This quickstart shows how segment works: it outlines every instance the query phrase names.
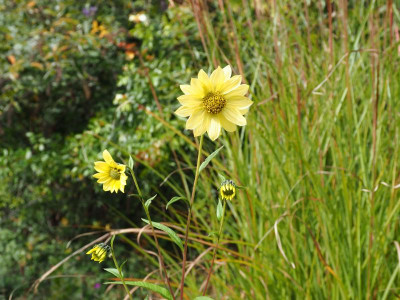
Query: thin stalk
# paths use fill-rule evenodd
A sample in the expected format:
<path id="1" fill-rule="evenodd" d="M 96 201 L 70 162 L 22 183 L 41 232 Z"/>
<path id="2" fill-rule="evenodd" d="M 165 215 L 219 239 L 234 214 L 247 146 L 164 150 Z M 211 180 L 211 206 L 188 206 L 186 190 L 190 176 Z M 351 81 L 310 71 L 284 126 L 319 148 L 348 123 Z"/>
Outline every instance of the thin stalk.
<path id="1" fill-rule="evenodd" d="M 182 274 L 180 288 L 180 300 L 183 300 L 184 289 L 185 269 L 187 257 L 187 251 L 188 237 L 190 224 L 192 213 L 192 209 L 194 201 L 195 193 L 198 179 L 199 175 L 199 170 L 201 158 L 202 149 L 204 137 L 204 135 L 201 135 L 198 153 L 196 169 L 195 176 L 191 197 L 186 227 L 185 234 L 184 249 L 182 263 Z"/>
<path id="2" fill-rule="evenodd" d="M 203 296 L 205 296 L 209 282 L 212 272 L 215 259 L 220 240 L 222 235 L 222 231 L 223 227 L 225 214 L 226 204 L 226 200 L 224 200 L 222 216 L 220 223 L 219 232 L 217 237 L 217 241 L 215 249 L 214 247 L 213 255 L 207 278 L 205 286 L 203 293 Z"/>
<path id="3" fill-rule="evenodd" d="M 148 209 L 146 206 L 140 189 L 135 175 L 133 171 L 133 169 L 129 168 L 132 177 L 140 198 L 142 205 L 144 209 L 151 228 L 153 237 L 154 237 L 155 242 L 158 253 L 160 260 L 161 267 L 164 272 L 165 280 L 169 289 L 170 293 L 174 300 L 175 300 L 175 298 L 170 282 L 165 265 L 163 259 L 158 241 L 152 222 Z"/>
<path id="4" fill-rule="evenodd" d="M 115 266 L 118 271 L 119 275 L 120 278 L 126 292 L 129 297 L 130 300 L 133 300 L 129 290 L 126 285 L 125 282 L 125 281 L 120 268 L 115 257 L 113 246 L 113 241 L 112 239 L 111 246 L 111 250 L 112 256 L 114 263 Z"/>

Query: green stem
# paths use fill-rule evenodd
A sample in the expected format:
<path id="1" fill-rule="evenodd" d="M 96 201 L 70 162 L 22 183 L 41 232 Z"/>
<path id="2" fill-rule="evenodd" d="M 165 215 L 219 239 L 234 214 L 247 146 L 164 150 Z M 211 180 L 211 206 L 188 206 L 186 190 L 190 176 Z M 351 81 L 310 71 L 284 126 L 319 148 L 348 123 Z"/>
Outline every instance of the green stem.
<path id="1" fill-rule="evenodd" d="M 112 240 L 111 246 L 111 250 L 112 256 L 116 269 L 117 269 L 122 283 L 128 296 L 129 296 L 130 300 L 133 300 L 129 290 L 125 283 L 125 281 L 121 270 L 119 266 L 115 257 L 114 251 L 113 248 L 113 242 Z"/>
<path id="2" fill-rule="evenodd" d="M 184 249 L 182 263 L 182 274 L 180 288 L 180 300 L 183 300 L 184 290 L 185 269 L 186 265 L 187 255 L 188 237 L 190 224 L 192 213 L 192 209 L 194 201 L 195 193 L 198 179 L 199 175 L 199 170 L 201 158 L 202 149 L 204 137 L 204 133 L 200 138 L 200 142 L 199 147 L 197 161 L 195 176 L 191 197 L 186 227 L 185 234 Z"/>
<path id="3" fill-rule="evenodd" d="M 174 300 L 175 300 L 175 298 L 170 282 L 161 252 L 157 237 L 155 233 L 154 227 L 149 213 L 148 207 L 146 207 L 145 202 L 143 197 L 139 186 L 134 172 L 133 169 L 129 168 L 132 177 L 140 198 L 142 205 L 144 209 L 151 228 L 153 237 L 154 237 L 155 242 L 159 257 L 162 270 L 164 271 L 165 280 L 169 289 L 170 293 Z"/>
<path id="4" fill-rule="evenodd" d="M 225 217 L 226 201 L 227 200 L 223 200 L 224 202 L 223 206 L 222 219 L 221 217 L 219 232 L 217 238 L 217 243 L 215 249 L 214 247 L 213 255 L 207 278 L 205 286 L 203 293 L 203 296 L 205 296 L 209 282 L 212 272 L 215 259 L 220 240 L 222 235 L 222 231 Z"/>

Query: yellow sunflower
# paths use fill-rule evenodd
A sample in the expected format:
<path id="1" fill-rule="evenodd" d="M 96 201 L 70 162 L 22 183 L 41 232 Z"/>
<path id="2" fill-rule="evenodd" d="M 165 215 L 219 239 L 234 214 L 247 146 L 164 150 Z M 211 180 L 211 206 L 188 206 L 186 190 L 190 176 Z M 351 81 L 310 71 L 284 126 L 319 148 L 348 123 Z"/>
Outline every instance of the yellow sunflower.
<path id="1" fill-rule="evenodd" d="M 95 162 L 94 165 L 95 170 L 99 172 L 93 175 L 93 177 L 98 179 L 97 182 L 103 185 L 103 190 L 117 193 L 120 189 L 124 194 L 124 190 L 126 183 L 127 179 L 127 175 L 125 173 L 126 166 L 122 164 L 117 164 L 113 159 L 108 151 L 104 149 L 103 154 L 104 161 L 106 162 L 100 161 Z"/>
<path id="2" fill-rule="evenodd" d="M 191 85 L 181 85 L 180 87 L 184 94 L 177 98 L 181 105 L 175 112 L 178 116 L 185 117 L 189 117 L 186 123 L 186 129 L 193 130 L 195 137 L 203 134 L 207 131 L 211 140 L 216 140 L 221 133 L 221 127 L 227 131 L 232 132 L 236 130 L 236 125 L 242 126 L 246 125 L 246 120 L 243 116 L 249 109 L 253 102 L 245 96 L 250 86 L 241 83 L 242 77 L 239 75 L 231 76 L 232 71 L 229 65 L 224 68 L 219 67 L 212 73 L 210 77 L 202 70 L 198 73 L 198 78 L 191 78 Z"/>

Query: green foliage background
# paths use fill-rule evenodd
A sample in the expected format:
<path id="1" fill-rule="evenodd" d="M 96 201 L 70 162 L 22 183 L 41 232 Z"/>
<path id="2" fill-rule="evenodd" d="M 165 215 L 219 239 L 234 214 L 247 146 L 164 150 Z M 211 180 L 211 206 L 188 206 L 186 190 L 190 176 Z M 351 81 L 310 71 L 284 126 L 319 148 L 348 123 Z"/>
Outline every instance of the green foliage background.
<path id="1" fill-rule="evenodd" d="M 399 259 L 394 242 L 399 241 L 399 117 L 400 77 L 399 6 L 393 1 L 146 1 L 0 0 L 0 297 L 27 297 L 32 299 L 121 298 L 124 290 L 116 288 L 106 292 L 106 286 L 94 287 L 110 278 L 102 269 L 112 263 L 94 264 L 83 253 L 72 258 L 40 285 L 38 295 L 28 289 L 40 275 L 74 251 L 109 229 L 143 227 L 143 213 L 137 198 L 126 196 L 136 192 L 130 181 L 125 195 L 105 193 L 92 177 L 94 161 L 100 160 L 103 149 L 107 148 L 116 160 L 126 162 L 130 153 L 134 158 L 136 171 L 145 196 L 159 195 L 150 207 L 155 221 L 165 221 L 175 225 L 178 232 L 184 228 L 186 212 L 184 203 L 176 203 L 166 211 L 164 206 L 173 196 L 189 196 L 197 154 L 191 133 L 184 130 L 184 123 L 172 114 L 178 106 L 179 84 L 186 84 L 202 67 L 206 72 L 227 64 L 250 85 L 250 96 L 254 103 L 247 118 L 248 125 L 233 134 L 225 134 L 215 143 L 206 140 L 204 156 L 224 144 L 223 151 L 201 175 L 196 199 L 193 235 L 202 242 L 190 244 L 189 258 L 193 261 L 208 250 L 213 237 L 207 235 L 217 229 L 216 208 L 219 173 L 245 187 L 229 205 L 222 250 L 218 251 L 218 262 L 209 293 L 216 299 L 392 299 L 400 296 Z M 157 269 L 157 261 L 142 250 L 153 247 L 152 239 L 143 238 L 139 244 L 134 236 L 123 235 L 116 238 L 116 252 L 120 261 L 128 259 L 123 270 L 127 277 L 142 278 Z M 185 291 L 190 299 L 198 295 L 211 257 L 208 253 L 189 274 Z M 181 253 L 169 240 L 163 240 L 164 254 L 171 274 L 179 274 Z M 128 16 L 145 12 L 147 22 L 131 22 Z M 80 237 L 68 244 L 76 235 L 96 231 L 94 235 Z M 139 290 L 134 296 L 143 300 L 147 291 Z M 173 284 L 178 285 L 179 276 L 174 275 Z M 152 280 L 161 280 L 156 272 Z"/>

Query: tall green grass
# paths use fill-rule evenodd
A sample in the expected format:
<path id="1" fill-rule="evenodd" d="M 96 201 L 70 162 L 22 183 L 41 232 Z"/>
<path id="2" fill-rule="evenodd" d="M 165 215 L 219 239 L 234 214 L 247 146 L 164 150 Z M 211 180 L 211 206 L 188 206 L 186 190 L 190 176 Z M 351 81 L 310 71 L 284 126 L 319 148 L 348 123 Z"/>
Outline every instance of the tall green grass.
<path id="1" fill-rule="evenodd" d="M 234 134 L 225 135 L 218 143 L 226 146 L 217 159 L 213 159 L 213 166 L 201 174 L 195 205 L 193 229 L 206 241 L 208 233 L 217 230 L 215 190 L 220 182 L 217 172 L 245 187 L 229 205 L 222 247 L 218 255 L 209 293 L 216 299 L 390 299 L 400 296 L 399 254 L 394 243 L 399 240 L 399 174 L 400 49 L 398 26 L 400 19 L 398 7 L 393 1 L 266 1 L 205 1 L 193 0 L 190 3 L 211 68 L 229 63 L 238 74 L 242 74 L 249 85 L 254 103 L 247 117 L 248 125 Z M 204 283 L 212 252 L 208 246 L 200 243 L 192 243 L 188 257 L 196 263 L 186 280 L 188 299 L 192 299 Z M 186 171 L 168 181 L 185 196 L 184 185 L 191 185 L 192 171 Z M 195 157 L 187 155 L 183 148 L 176 148 L 182 167 L 194 167 Z M 179 272 L 179 253 L 169 258 L 171 273 Z M 205 149 L 211 152 L 219 146 L 208 142 Z M 184 227 L 185 215 L 181 209 L 181 214 L 180 227 Z"/>

